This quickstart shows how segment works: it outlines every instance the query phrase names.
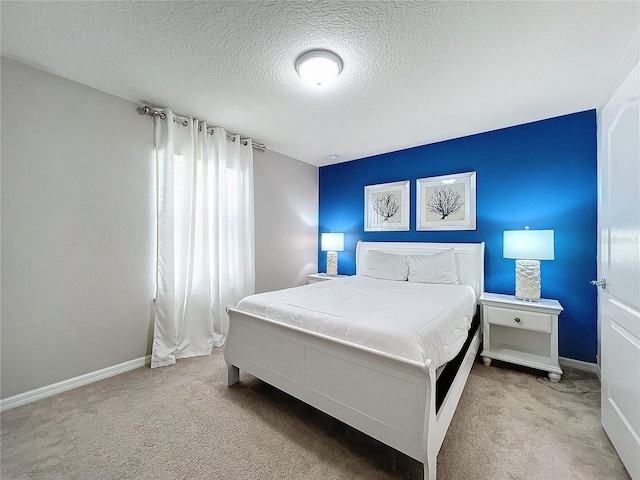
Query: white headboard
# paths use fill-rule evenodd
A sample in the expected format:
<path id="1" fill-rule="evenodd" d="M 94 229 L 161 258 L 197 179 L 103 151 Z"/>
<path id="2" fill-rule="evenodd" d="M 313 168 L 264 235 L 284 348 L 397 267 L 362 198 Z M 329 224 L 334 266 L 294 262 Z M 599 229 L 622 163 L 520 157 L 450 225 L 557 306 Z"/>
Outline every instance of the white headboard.
<path id="1" fill-rule="evenodd" d="M 474 289 L 478 298 L 484 291 L 484 252 L 485 246 L 484 242 L 478 243 L 432 243 L 410 242 L 367 242 L 359 241 L 356 250 L 356 275 L 364 275 L 366 271 L 367 252 L 373 250 L 401 255 L 429 255 L 453 248 L 456 254 L 457 273 L 460 284 L 469 285 Z"/>

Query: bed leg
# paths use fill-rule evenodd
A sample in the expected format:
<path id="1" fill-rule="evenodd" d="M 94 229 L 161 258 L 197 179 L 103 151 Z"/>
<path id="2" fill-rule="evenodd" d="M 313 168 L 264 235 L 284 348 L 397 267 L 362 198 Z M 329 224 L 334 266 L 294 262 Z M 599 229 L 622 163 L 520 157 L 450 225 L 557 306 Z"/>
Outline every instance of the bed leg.
<path id="1" fill-rule="evenodd" d="M 435 459 L 431 461 L 429 461 L 423 465 L 424 475 L 424 480 L 436 480 L 436 463 Z"/>
<path id="2" fill-rule="evenodd" d="M 424 480 L 436 480 L 437 462 L 437 455 L 430 459 L 431 455 L 427 455 L 426 460 L 423 465 L 424 476 Z"/>
<path id="3" fill-rule="evenodd" d="M 239 368 L 231 364 L 228 364 L 227 377 L 227 383 L 229 387 L 239 382 L 239 372 L 240 374 Z"/>

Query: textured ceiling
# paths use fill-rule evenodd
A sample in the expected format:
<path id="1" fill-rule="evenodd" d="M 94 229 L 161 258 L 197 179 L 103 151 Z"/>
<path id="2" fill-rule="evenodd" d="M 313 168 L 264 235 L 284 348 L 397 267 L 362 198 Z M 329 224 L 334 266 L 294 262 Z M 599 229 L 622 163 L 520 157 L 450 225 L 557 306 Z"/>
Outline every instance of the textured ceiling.
<path id="1" fill-rule="evenodd" d="M 621 59 L 638 58 L 639 2 L 362 2 L 340 1 L 294 2 L 21 2 L 1 1 L 2 55 L 132 101 L 173 108 L 175 112 L 199 117 L 265 144 L 270 149 L 315 165 L 335 163 L 602 106 L 631 67 Z M 336 83 L 322 88 L 306 86 L 297 75 L 292 63 L 299 54 L 311 48 L 331 49 L 341 56 L 345 66 Z"/>

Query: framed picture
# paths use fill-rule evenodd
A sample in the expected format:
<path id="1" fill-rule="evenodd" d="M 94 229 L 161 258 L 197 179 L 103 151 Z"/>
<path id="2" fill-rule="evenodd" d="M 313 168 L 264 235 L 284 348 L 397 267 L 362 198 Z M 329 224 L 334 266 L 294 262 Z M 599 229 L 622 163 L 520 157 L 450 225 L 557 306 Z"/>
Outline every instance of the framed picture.
<path id="1" fill-rule="evenodd" d="M 410 199 L 409 195 L 410 183 L 408 180 L 397 182 L 366 186 L 364 193 L 365 197 L 364 202 L 364 231 L 409 231 L 409 207 Z"/>
<path id="2" fill-rule="evenodd" d="M 476 230 L 476 172 L 462 173 L 418 179 L 416 195 L 416 230 L 420 231 L 433 230 Z"/>

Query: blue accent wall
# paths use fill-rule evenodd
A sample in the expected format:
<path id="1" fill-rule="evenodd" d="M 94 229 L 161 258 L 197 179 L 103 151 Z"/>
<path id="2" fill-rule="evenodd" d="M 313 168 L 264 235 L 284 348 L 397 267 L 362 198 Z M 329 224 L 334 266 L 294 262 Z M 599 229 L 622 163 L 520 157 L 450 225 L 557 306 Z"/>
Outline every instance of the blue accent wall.
<path id="1" fill-rule="evenodd" d="M 526 225 L 533 229 L 551 229 L 555 231 L 555 261 L 541 261 L 542 297 L 558 299 L 565 309 L 559 317 L 559 356 L 595 363 L 597 349 L 597 290 L 588 282 L 596 278 L 597 218 L 597 154 L 595 109 L 550 119 L 324 167 L 319 170 L 319 232 L 345 232 L 345 251 L 339 253 L 339 274 L 355 274 L 355 248 L 358 241 L 486 242 L 485 291 L 512 295 L 515 290 L 515 261 L 502 258 L 502 236 L 504 230 L 523 229 Z M 477 229 L 473 231 L 416 231 L 415 210 L 416 178 L 477 171 Z M 410 179 L 411 197 L 410 232 L 364 232 L 364 186 Z M 319 271 L 326 270 L 326 253 L 318 252 Z"/>

